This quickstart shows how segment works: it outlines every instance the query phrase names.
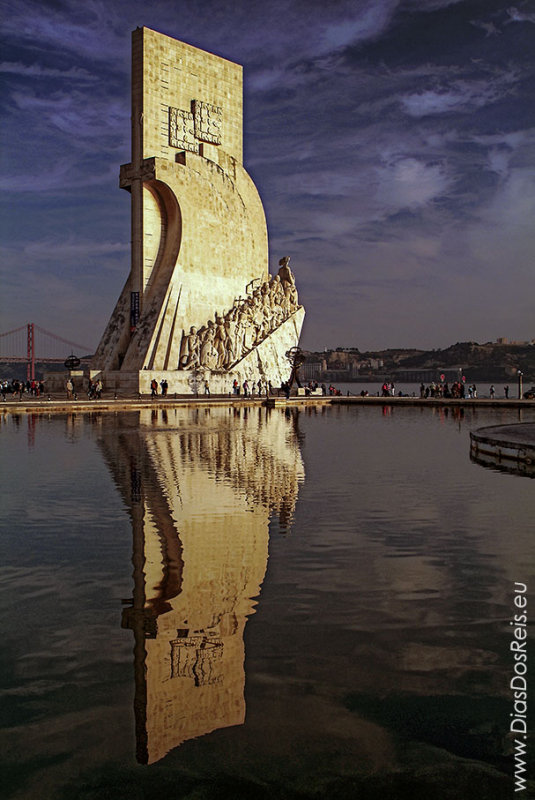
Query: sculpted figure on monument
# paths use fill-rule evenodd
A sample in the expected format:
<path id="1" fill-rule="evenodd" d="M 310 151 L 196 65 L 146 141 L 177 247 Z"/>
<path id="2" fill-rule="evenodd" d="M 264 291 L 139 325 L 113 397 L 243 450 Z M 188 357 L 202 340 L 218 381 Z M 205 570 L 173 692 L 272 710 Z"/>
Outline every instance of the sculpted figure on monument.
<path id="1" fill-rule="evenodd" d="M 215 321 L 214 346 L 217 356 L 217 360 L 216 369 L 223 369 L 227 350 L 226 343 L 227 334 L 223 318 L 220 315 L 216 314 Z"/>
<path id="2" fill-rule="evenodd" d="M 252 345 L 253 346 L 259 343 L 262 339 L 263 321 L 263 309 L 261 296 L 259 287 L 253 291 L 251 301 L 252 319 L 254 331 Z"/>
<path id="3" fill-rule="evenodd" d="M 244 330 L 243 347 L 242 354 L 244 354 L 250 350 L 254 345 L 256 336 L 255 315 L 256 310 L 254 298 L 250 297 L 243 303 L 243 315 L 242 319 Z"/>
<path id="4" fill-rule="evenodd" d="M 198 332 L 193 326 L 188 335 L 184 334 L 181 345 L 179 368 L 186 369 L 201 366 L 214 370 L 227 370 L 260 343 L 299 308 L 298 296 L 294 276 L 289 265 L 290 257 L 284 257 L 279 262 L 280 267 L 277 275 L 257 286 L 251 291 L 252 285 L 247 288 L 251 292 L 247 298 L 238 297 L 230 309 L 223 315 L 215 314 L 215 323 L 210 320 Z"/>
<path id="5" fill-rule="evenodd" d="M 277 327 L 281 324 L 284 318 L 284 312 L 282 307 L 284 296 L 284 292 L 281 285 L 280 276 L 276 275 L 273 279 L 270 294 L 272 311 L 273 329 Z"/>
<path id="6" fill-rule="evenodd" d="M 217 366 L 218 354 L 215 348 L 215 329 L 214 322 L 209 320 L 206 327 L 203 328 L 198 332 L 202 339 L 202 342 L 200 350 L 200 365 L 214 370 Z"/>
<path id="7" fill-rule="evenodd" d="M 288 309 L 288 313 L 293 313 L 298 307 L 298 298 L 297 291 L 293 274 L 289 265 L 290 259 L 289 257 L 284 257 L 279 262 L 280 268 L 278 273 L 282 284 L 286 300 L 285 304 Z"/>
<path id="8" fill-rule="evenodd" d="M 251 324 L 249 318 L 246 301 L 244 302 L 239 309 L 237 313 L 236 334 L 236 342 L 235 355 L 237 360 L 241 358 L 245 353 L 246 347 L 246 335 Z"/>
<path id="9" fill-rule="evenodd" d="M 265 282 L 261 288 L 261 298 L 263 314 L 263 319 L 262 338 L 265 338 L 273 329 L 273 314 L 271 300 L 271 287 L 269 282 Z"/>
<path id="10" fill-rule="evenodd" d="M 229 315 L 225 320 L 225 330 L 226 334 L 225 345 L 225 351 L 223 365 L 223 369 L 228 369 L 235 359 L 235 329 L 236 327 L 234 319 Z"/>
<path id="11" fill-rule="evenodd" d="M 190 369 L 199 365 L 200 353 L 200 340 L 195 326 L 191 326 L 189 335 L 183 334 L 180 351 L 179 363 L 179 367 L 185 369 Z"/>

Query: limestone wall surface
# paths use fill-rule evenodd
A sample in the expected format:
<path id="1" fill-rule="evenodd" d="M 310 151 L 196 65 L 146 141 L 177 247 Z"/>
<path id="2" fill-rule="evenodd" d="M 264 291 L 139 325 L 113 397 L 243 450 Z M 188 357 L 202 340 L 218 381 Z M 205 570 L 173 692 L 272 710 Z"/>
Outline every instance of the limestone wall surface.
<path id="1" fill-rule="evenodd" d="M 181 343 L 192 327 L 205 329 L 226 311 L 252 296 L 253 288 L 268 282 L 268 237 L 264 211 L 257 189 L 242 164 L 242 66 L 145 28 L 137 28 L 132 37 L 132 161 L 121 167 L 120 186 L 132 195 L 132 245 L 130 273 L 95 354 L 91 370 L 101 373 L 106 383 L 133 388 L 139 375 L 138 389 L 145 393 L 145 372 L 162 374 L 180 369 Z M 282 371 L 274 348 L 286 338 L 290 325 L 283 336 L 277 335 L 237 371 L 239 376 L 252 369 L 260 375 L 272 372 L 271 380 L 279 383 L 286 367 Z M 188 377 L 180 375 L 172 380 L 178 392 Z M 300 331 L 294 326 L 291 347 L 297 344 Z"/>
<path id="2" fill-rule="evenodd" d="M 214 137 L 209 131 L 203 140 L 190 136 L 186 138 L 188 146 L 198 151 L 201 144 L 206 157 L 217 163 L 220 150 L 241 164 L 243 157 L 243 71 L 240 65 L 144 27 L 135 30 L 132 35 L 133 75 L 137 76 L 132 85 L 132 103 L 133 113 L 132 126 L 141 126 L 142 138 L 138 139 L 133 129 L 132 161 L 157 156 L 174 161 L 178 149 L 169 143 L 169 109 L 176 109 L 187 114 L 193 114 L 191 104 L 194 100 L 222 110 L 222 121 L 219 130 L 221 144 L 215 145 L 207 140 Z M 192 117 L 187 128 L 193 128 Z"/>

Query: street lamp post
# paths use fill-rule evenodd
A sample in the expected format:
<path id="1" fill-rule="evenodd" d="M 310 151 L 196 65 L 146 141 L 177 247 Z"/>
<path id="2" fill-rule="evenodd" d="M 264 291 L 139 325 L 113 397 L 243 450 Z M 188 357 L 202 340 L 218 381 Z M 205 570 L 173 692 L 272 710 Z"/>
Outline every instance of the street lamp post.
<path id="1" fill-rule="evenodd" d="M 290 363 L 292 368 L 289 383 L 290 389 L 292 386 L 295 379 L 296 382 L 299 388 L 300 384 L 298 372 L 300 367 L 305 362 L 305 356 L 300 348 L 297 346 L 292 348 L 284 354 Z"/>
<path id="2" fill-rule="evenodd" d="M 523 372 L 520 370 L 518 370 L 518 399 L 522 399 L 523 393 Z"/>

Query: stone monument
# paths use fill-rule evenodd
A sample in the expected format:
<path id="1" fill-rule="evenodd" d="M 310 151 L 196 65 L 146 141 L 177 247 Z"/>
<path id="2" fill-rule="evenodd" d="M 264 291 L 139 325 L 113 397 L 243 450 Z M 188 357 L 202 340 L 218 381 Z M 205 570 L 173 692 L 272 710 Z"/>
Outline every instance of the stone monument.
<path id="1" fill-rule="evenodd" d="M 268 274 L 268 241 L 265 217 L 259 194 L 242 164 L 242 68 L 238 65 L 146 28 L 133 31 L 132 54 L 132 161 L 120 169 L 120 186 L 131 193 L 131 271 L 92 361 L 91 378 L 102 377 L 107 389 L 149 393 L 151 382 L 167 382 L 168 392 L 189 393 L 203 391 L 208 385 L 211 391 L 229 393 L 234 382 L 277 386 L 289 377 L 290 368 L 284 353 L 297 345 L 305 313 L 298 298 L 289 258 L 282 258 L 276 276 Z"/>

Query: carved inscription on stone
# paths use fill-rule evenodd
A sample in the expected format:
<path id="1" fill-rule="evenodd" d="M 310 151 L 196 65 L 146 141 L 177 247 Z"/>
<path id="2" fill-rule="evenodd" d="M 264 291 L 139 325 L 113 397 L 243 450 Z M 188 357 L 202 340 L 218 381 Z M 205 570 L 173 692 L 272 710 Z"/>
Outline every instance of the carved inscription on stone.
<path id="1" fill-rule="evenodd" d="M 194 118 L 194 129 L 196 138 L 201 141 L 217 145 L 221 145 L 222 111 L 221 107 L 217 106 L 197 100 L 192 100 L 192 110 Z"/>
<path id="2" fill-rule="evenodd" d="M 186 111 L 169 106 L 169 143 L 172 147 L 196 153 L 199 153 L 199 144 L 195 137 L 195 131 L 194 116 L 192 112 Z"/>
<path id="3" fill-rule="evenodd" d="M 191 112 L 169 106 L 169 145 L 178 149 L 199 153 L 199 141 L 216 145 L 221 145 L 222 115 L 221 107 L 193 99 L 191 103 Z"/>

